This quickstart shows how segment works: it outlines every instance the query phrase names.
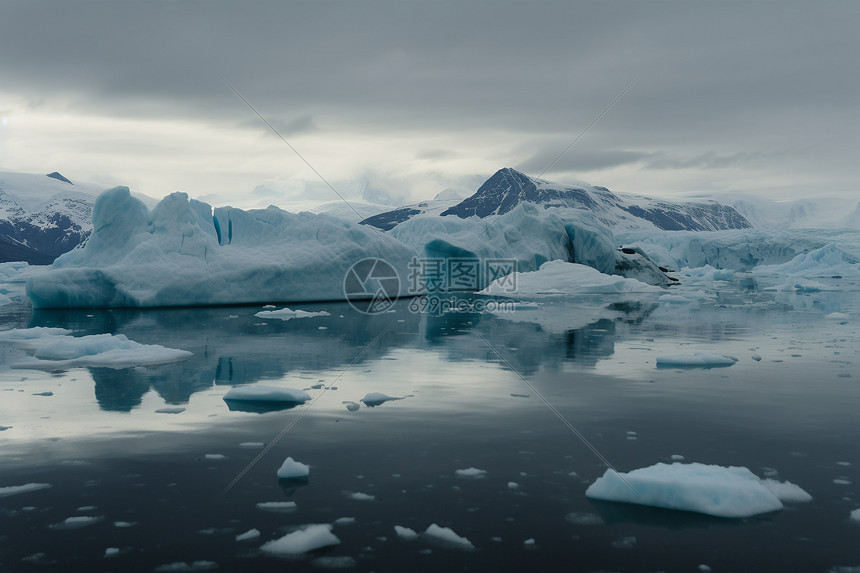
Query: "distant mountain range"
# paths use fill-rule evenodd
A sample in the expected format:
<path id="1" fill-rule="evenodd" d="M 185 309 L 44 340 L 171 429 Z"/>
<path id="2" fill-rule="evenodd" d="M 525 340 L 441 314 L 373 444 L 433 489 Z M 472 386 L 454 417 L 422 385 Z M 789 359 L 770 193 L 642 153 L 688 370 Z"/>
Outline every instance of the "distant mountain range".
<path id="1" fill-rule="evenodd" d="M 361 222 L 387 231 L 414 216 L 425 215 L 454 216 L 465 218 L 476 215 L 482 218 L 504 214 L 524 201 L 545 207 L 562 207 L 586 209 L 594 213 L 597 218 L 612 228 L 619 227 L 630 229 L 654 228 L 664 230 L 706 231 L 751 228 L 751 223 L 734 208 L 714 201 L 698 202 L 673 202 L 629 195 L 614 194 L 606 188 L 593 186 L 571 187 L 533 178 L 511 168 L 504 168 L 494 174 L 472 196 L 458 202 L 448 201 L 447 208 L 440 208 L 440 200 L 403 207 L 367 218 Z"/>
<path id="2" fill-rule="evenodd" d="M 0 172 L 0 262 L 15 261 L 25 261 L 31 264 L 49 264 L 59 255 L 70 250 L 87 238 L 92 230 L 92 211 L 94 200 L 101 188 L 91 185 L 76 185 L 62 175 L 56 172 L 46 175 Z"/>

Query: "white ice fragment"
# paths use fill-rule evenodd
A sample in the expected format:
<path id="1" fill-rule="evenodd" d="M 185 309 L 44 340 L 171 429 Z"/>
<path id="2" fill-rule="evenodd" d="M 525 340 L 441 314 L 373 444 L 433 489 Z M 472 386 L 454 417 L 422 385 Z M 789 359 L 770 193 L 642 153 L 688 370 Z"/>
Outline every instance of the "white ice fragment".
<path id="1" fill-rule="evenodd" d="M 455 474 L 459 477 L 467 478 L 480 479 L 484 478 L 488 471 L 472 467 L 467 468 L 455 470 Z"/>
<path id="2" fill-rule="evenodd" d="M 295 501 L 283 501 L 281 502 L 261 502 L 256 504 L 257 508 L 265 511 L 278 512 L 289 512 L 293 511 L 298 507 Z"/>
<path id="3" fill-rule="evenodd" d="M 264 447 L 265 444 L 262 442 L 241 442 L 243 443 L 239 443 L 239 447 L 246 448 L 260 448 Z"/>
<path id="4" fill-rule="evenodd" d="M 671 460 L 676 461 L 681 461 L 685 459 L 685 456 L 678 454 L 675 454 L 671 455 Z"/>
<path id="5" fill-rule="evenodd" d="M 860 522 L 860 508 L 854 510 L 852 510 L 849 515 L 849 519 Z"/>
<path id="6" fill-rule="evenodd" d="M 724 367 L 733 365 L 737 362 L 737 358 L 717 354 L 697 352 L 692 354 L 684 354 L 663 356 L 657 357 L 656 361 L 657 367 L 671 367 L 675 368 L 692 367 Z"/>
<path id="7" fill-rule="evenodd" d="M 52 487 L 51 484 L 45 483 L 30 483 L 24 485 L 0 487 L 0 497 L 4 497 L 26 493 L 46 489 Z"/>
<path id="8" fill-rule="evenodd" d="M 762 359 L 761 355 L 756 354 L 752 354 L 750 358 L 755 361 L 759 363 Z"/>
<path id="9" fill-rule="evenodd" d="M 266 402 L 303 403 L 311 399 L 310 395 L 302 390 L 296 389 L 258 385 L 250 385 L 248 386 L 240 386 L 231 388 L 223 398 L 226 401 L 251 401 Z"/>
<path id="10" fill-rule="evenodd" d="M 405 526 L 395 525 L 394 529 L 397 535 L 400 539 L 407 540 L 413 540 L 418 538 L 418 533 L 414 530 Z"/>
<path id="11" fill-rule="evenodd" d="M 296 461 L 291 457 L 287 457 L 280 468 L 277 471 L 277 477 L 280 479 L 284 479 L 303 478 L 308 476 L 310 472 L 310 467 L 303 463 Z"/>
<path id="12" fill-rule="evenodd" d="M 226 456 L 222 454 L 205 454 L 205 456 L 204 456 L 206 460 L 215 461 L 219 461 L 227 459 L 227 456 Z"/>
<path id="13" fill-rule="evenodd" d="M 354 500 L 361 501 L 372 501 L 376 499 L 375 496 L 360 492 L 346 492 L 347 497 Z"/>
<path id="14" fill-rule="evenodd" d="M 697 568 L 700 572 L 704 573 L 708 573 L 712 571 L 711 567 L 705 564 L 699 564 Z"/>
<path id="15" fill-rule="evenodd" d="M 356 522 L 356 518 L 352 517 L 343 517 L 336 519 L 333 523 L 336 525 L 342 526 L 347 525 L 351 525 L 355 523 Z"/>
<path id="16" fill-rule="evenodd" d="M 529 538 L 525 540 L 524 540 L 523 544 L 527 547 L 533 547 L 537 544 L 534 538 Z"/>
<path id="17" fill-rule="evenodd" d="M 276 310 L 266 310 L 255 313 L 255 316 L 266 319 L 277 319 L 285 321 L 288 320 L 302 318 L 308 318 L 326 316 L 330 316 L 330 313 L 323 311 L 313 312 L 301 310 L 292 310 L 287 308 Z"/>
<path id="18" fill-rule="evenodd" d="M 115 547 L 110 547 L 105 549 L 104 557 L 107 558 L 115 557 L 116 556 L 120 553 L 120 549 Z"/>
<path id="19" fill-rule="evenodd" d="M 720 517 L 739 518 L 775 511 L 784 508 L 781 500 L 764 482 L 745 467 L 726 467 L 696 463 L 685 464 L 679 463 L 669 464 L 659 463 L 652 466 L 620 474 L 609 469 L 585 491 L 588 498 L 638 504 L 670 509 L 697 512 Z M 799 496 L 799 488 L 778 486 L 771 486 L 793 499 Z"/>
<path id="20" fill-rule="evenodd" d="M 392 397 L 382 393 L 376 392 L 372 392 L 365 395 L 366 396 L 359 401 L 363 402 L 367 407 L 373 407 L 378 406 L 388 401 L 400 400 L 403 398 L 397 397 Z"/>
<path id="21" fill-rule="evenodd" d="M 187 409 L 183 407 L 166 407 L 155 410 L 155 413 L 166 414 L 179 414 L 185 411 Z"/>
<path id="22" fill-rule="evenodd" d="M 67 530 L 83 528 L 97 523 L 103 520 L 103 517 L 97 516 L 73 516 L 67 518 L 63 521 L 49 526 L 50 529 L 59 530 Z"/>
<path id="23" fill-rule="evenodd" d="M 262 552 L 274 555 L 292 555 L 304 553 L 320 548 L 340 544 L 339 538 L 332 533 L 332 524 L 312 524 L 305 526 L 301 529 L 288 534 L 278 539 L 263 544 L 260 548 Z"/>
<path id="24" fill-rule="evenodd" d="M 116 521 L 112 524 L 117 528 L 128 528 L 136 526 L 138 524 L 135 522 L 120 521 Z"/>
<path id="25" fill-rule="evenodd" d="M 257 539 L 261 534 L 259 530 L 255 528 L 253 528 L 241 534 L 235 535 L 235 540 L 239 542 Z"/>
<path id="26" fill-rule="evenodd" d="M 507 487 L 510 489 L 514 490 L 519 488 L 519 484 L 516 482 L 510 481 L 512 482 L 508 482 Z"/>
<path id="27" fill-rule="evenodd" d="M 468 539 L 457 534 L 450 528 L 438 526 L 436 523 L 432 523 L 425 531 L 425 535 L 461 549 L 474 550 L 474 545 Z"/>
<path id="28" fill-rule="evenodd" d="M 841 321 L 845 321 L 849 319 L 850 315 L 846 313 L 838 312 L 834 312 L 825 316 L 824 318 L 830 320 Z"/>

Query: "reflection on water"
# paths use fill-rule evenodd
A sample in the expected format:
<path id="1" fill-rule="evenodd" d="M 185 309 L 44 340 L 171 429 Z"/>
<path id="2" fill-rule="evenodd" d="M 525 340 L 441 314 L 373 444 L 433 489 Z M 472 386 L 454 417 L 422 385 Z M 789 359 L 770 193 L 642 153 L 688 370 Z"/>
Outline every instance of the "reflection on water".
<path id="1" fill-rule="evenodd" d="M 766 293 L 740 281 L 707 291 L 681 290 L 679 298 L 630 300 L 595 296 L 522 303 L 514 313 L 447 313 L 441 316 L 415 315 L 402 300 L 388 313 L 367 316 L 344 304 L 301 305 L 304 310 L 326 310 L 330 316 L 285 321 L 256 318 L 257 307 L 92 311 L 2 311 L 6 327 L 57 326 L 82 334 L 120 333 L 137 342 L 190 350 L 194 356 L 182 362 L 147 367 L 72 369 L 56 374 L 0 368 L 0 486 L 50 482 L 52 488 L 0 499 L 0 570 L 23 571 L 37 563 L 53 569 L 147 571 L 176 562 L 215 561 L 221 570 L 318 570 L 320 557 L 351 558 L 361 571 L 516 570 L 695 570 L 703 562 L 717 570 L 826 570 L 835 565 L 860 565 L 851 549 L 856 533 L 846 516 L 860 505 L 856 379 L 859 298 L 856 292 Z M 796 482 L 813 495 L 813 502 L 751 520 L 729 520 L 588 500 L 583 491 L 606 469 L 601 460 L 547 409 L 533 393 L 537 389 L 598 451 L 622 471 L 675 459 L 749 467 L 757 475 Z M 258 546 L 309 523 L 332 523 L 341 544 L 286 561 L 260 555 Z M 229 386 L 258 383 L 305 389 L 316 401 L 289 409 L 223 402 Z M 421 538 L 409 543 L 396 536 L 394 524 L 422 531 L 434 522 L 470 539 L 478 550 L 464 554 Z M 738 363 L 723 369 L 657 369 L 656 356 L 709 352 L 739 357 Z M 276 470 L 288 455 L 312 467 L 309 480 L 277 480 Z M 75 516 L 96 518 L 80 529 L 60 530 L 49 527 Z M 296 501 L 291 512 L 261 511 L 258 502 Z M 403 398 L 371 407 L 361 398 L 372 391 Z M 473 467 L 486 471 L 483 479 L 464 480 L 455 471 Z M 256 542 L 239 542 L 235 537 L 254 528 L 262 533 Z M 22 351 L 3 351 L 7 363 L 19 360 Z M 825 318 L 831 312 L 848 313 L 847 321 Z M 782 546 L 778 556 L 761 547 Z"/>

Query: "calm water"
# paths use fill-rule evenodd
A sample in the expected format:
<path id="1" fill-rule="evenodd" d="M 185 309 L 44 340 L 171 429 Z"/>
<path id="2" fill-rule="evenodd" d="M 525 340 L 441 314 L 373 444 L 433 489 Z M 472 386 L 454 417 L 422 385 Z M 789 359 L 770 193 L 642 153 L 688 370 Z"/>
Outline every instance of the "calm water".
<path id="1" fill-rule="evenodd" d="M 624 303 L 604 297 L 558 300 L 505 315 L 452 313 L 439 317 L 410 313 L 405 301 L 386 314 L 365 317 L 344 304 L 300 305 L 305 310 L 327 310 L 332 316 L 284 321 L 255 318 L 256 307 L 104 312 L 33 312 L 19 304 L 0 308 L 3 327 L 62 326 L 79 334 L 122 333 L 134 341 L 190 350 L 194 357 L 176 364 L 122 369 L 78 368 L 53 373 L 0 367 L 0 453 L 0 487 L 49 482 L 52 488 L 0 498 L 0 571 L 149 571 L 174 562 L 212 561 L 223 571 L 298 571 L 348 565 L 358 571 L 658 571 L 696 571 L 701 563 L 717 571 L 828 571 L 832 566 L 860 566 L 860 524 L 847 518 L 860 504 L 858 325 L 860 296 L 855 292 L 792 294 L 761 293 L 740 284 L 709 293 L 707 300 L 686 304 Z M 622 472 L 684 455 L 686 461 L 747 466 L 756 474 L 794 482 L 812 494 L 814 501 L 750 520 L 728 520 L 588 500 L 583 492 L 607 468 L 543 403 L 521 375 Z M 231 385 L 256 383 L 306 389 L 317 401 L 299 408 L 264 412 L 230 410 L 222 398 Z M 333 527 L 341 544 L 287 560 L 260 554 L 259 546 L 305 524 L 330 523 L 345 517 L 355 520 Z M 656 356 L 697 351 L 736 356 L 740 361 L 727 369 L 657 369 Z M 394 524 L 423 532 L 432 522 L 450 528 L 473 543 L 475 551 L 463 551 L 423 537 L 409 542 L 396 537 Z M 279 481 L 274 473 L 288 455 L 312 466 L 307 482 Z M 371 408 L 359 403 L 369 391 L 403 398 Z M 258 502 L 295 501 L 293 512 L 263 511 Z M 74 515 L 98 518 L 77 529 L 56 526 Z M 0 348 L 0 361 L 8 365 L 26 355 L 20 349 Z M 460 478 L 454 471 L 471 467 L 487 471 L 482 479 Z M 253 541 L 236 541 L 235 536 L 256 527 L 262 534 Z M 846 321 L 824 318 L 836 311 L 852 314 Z M 117 556 L 105 557 L 106 548 L 119 548 Z M 272 448 L 240 446 L 259 441 Z M 372 499 L 353 499 L 357 491 Z"/>

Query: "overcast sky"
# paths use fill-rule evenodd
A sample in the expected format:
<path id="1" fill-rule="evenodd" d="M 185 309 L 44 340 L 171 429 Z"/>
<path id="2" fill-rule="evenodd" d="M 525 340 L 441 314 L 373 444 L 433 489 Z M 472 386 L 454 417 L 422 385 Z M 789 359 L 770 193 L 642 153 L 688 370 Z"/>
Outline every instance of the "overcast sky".
<path id="1" fill-rule="evenodd" d="M 750 193 L 779 198 L 832 195 L 860 198 L 860 2 L 645 2 L 641 1 L 545 2 L 385 2 L 69 1 L 0 0 L 0 170 L 45 173 L 58 170 L 71 179 L 123 185 L 157 198 L 177 189 L 219 204 L 257 198 L 268 203 L 295 196 L 315 175 L 221 80 L 226 79 L 327 179 L 355 194 L 362 181 L 406 199 L 429 198 L 448 186 L 470 191 L 500 167 L 511 166 L 537 176 L 626 86 L 633 86 L 543 177 L 565 183 L 584 181 L 617 191 L 669 197 Z M 310 193 L 326 193 L 318 184 Z"/>

